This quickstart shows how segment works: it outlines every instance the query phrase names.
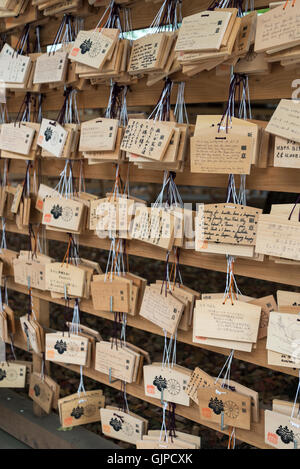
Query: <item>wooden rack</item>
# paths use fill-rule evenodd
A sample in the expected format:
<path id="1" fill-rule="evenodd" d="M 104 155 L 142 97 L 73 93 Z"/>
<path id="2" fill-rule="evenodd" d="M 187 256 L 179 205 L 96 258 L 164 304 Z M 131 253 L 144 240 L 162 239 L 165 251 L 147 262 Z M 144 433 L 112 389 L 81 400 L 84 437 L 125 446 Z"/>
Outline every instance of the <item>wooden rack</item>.
<path id="1" fill-rule="evenodd" d="M 290 98 L 293 91 L 292 83 L 297 77 L 298 70 L 287 71 L 275 63 L 270 74 L 266 76 L 252 76 L 249 80 L 251 100 L 277 100 L 281 98 Z M 300 287 L 300 267 L 296 266 L 277 264 L 268 259 L 263 262 L 239 258 L 236 262 L 235 274 Z M 247 189 L 300 193 L 300 170 L 269 167 L 262 168 L 254 167 L 247 179 Z M 185 97 L 188 104 L 223 102 L 227 100 L 229 76 L 216 76 L 214 71 L 201 73 L 200 77 L 187 80 Z M 7 22 L 5 29 L 13 41 L 19 28 L 27 22 L 44 25 L 41 29 L 41 46 L 50 45 L 56 33 L 59 22 L 56 18 L 49 21 L 31 8 L 24 16 Z M 128 98 L 128 107 L 154 106 L 161 92 L 162 84 L 158 83 L 152 87 L 148 88 L 144 79 L 132 86 Z M 181 264 L 223 272 L 227 269 L 225 256 L 202 254 L 182 249 Z M 192 174 L 187 169 L 182 173 L 177 173 L 176 182 L 179 185 L 227 188 L 227 176 Z M 106 107 L 108 99 L 108 88 L 104 86 L 93 88 L 89 86 L 78 93 L 78 109 L 94 109 Z M 236 352 L 235 358 L 293 376 L 299 375 L 296 369 L 268 366 L 265 340 L 260 340 L 252 353 Z M 132 7 L 133 30 L 149 26 L 153 19 L 153 5 L 143 0 L 137 0 Z M 260 424 L 252 424 L 251 431 L 237 429 L 236 438 L 259 448 L 271 448 L 264 443 L 264 416 L 262 410 Z M 33 289 L 33 295 L 39 320 L 44 327 L 49 326 L 49 302 L 64 305 L 63 301 L 52 299 L 49 293 Z M 137 241 L 129 241 L 127 254 L 165 261 L 165 251 Z M 112 164 L 103 164 L 91 167 L 85 164 L 85 178 L 90 179 L 113 180 L 115 171 Z M 130 181 L 146 183 L 163 183 L 163 173 L 159 171 L 145 171 L 132 167 L 130 171 Z M 201 420 L 195 404 L 190 407 L 176 406 L 176 414 L 221 432 L 219 426 Z M 63 168 L 64 161 L 43 159 L 41 163 L 41 174 L 50 178 L 57 177 Z M 94 234 L 88 233 L 79 236 L 80 245 L 99 249 L 109 250 L 109 241 L 100 239 Z M 42 103 L 44 111 L 57 111 L 61 107 L 63 99 L 61 90 L 49 92 Z M 209 0 L 183 0 L 183 17 L 202 11 L 212 2 Z M 163 335 L 161 330 L 151 323 L 139 317 L 128 316 L 128 325 L 154 334 Z M 178 341 L 225 355 L 229 355 L 229 350 L 193 344 L 191 332 L 178 332 Z M 143 385 L 129 384 L 126 391 L 131 395 L 160 407 L 160 401 L 145 396 Z M 85 9 L 76 13 L 85 17 L 86 28 L 93 27 L 103 11 Z M 98 382 L 119 389 L 120 383 L 110 384 L 107 376 L 92 369 L 85 368 L 84 374 Z M 95 311 L 90 300 L 82 300 L 81 311 L 113 321 L 112 313 Z M 12 160 L 10 168 L 10 177 L 24 176 L 26 162 Z M 17 112 L 23 98 L 22 92 L 9 97 L 8 104 L 10 113 Z M 48 239 L 67 243 L 67 234 L 50 231 L 46 233 Z M 15 338 L 15 345 L 26 351 L 26 346 L 19 328 Z M 27 294 L 27 289 L 9 280 L 8 289 Z M 15 224 L 7 222 L 6 231 L 26 235 L 26 231 L 19 230 Z M 266 0 L 255 0 L 256 9 L 267 6 Z M 79 177 L 79 166 L 74 163 L 74 176 Z M 127 164 L 121 165 L 121 174 L 127 174 Z M 35 356 L 35 368 L 39 366 L 39 358 Z M 174 104 L 176 93 L 175 89 L 171 100 Z M 184 77 L 178 74 L 175 79 L 179 81 Z M 68 367 L 78 373 L 78 367 Z"/>

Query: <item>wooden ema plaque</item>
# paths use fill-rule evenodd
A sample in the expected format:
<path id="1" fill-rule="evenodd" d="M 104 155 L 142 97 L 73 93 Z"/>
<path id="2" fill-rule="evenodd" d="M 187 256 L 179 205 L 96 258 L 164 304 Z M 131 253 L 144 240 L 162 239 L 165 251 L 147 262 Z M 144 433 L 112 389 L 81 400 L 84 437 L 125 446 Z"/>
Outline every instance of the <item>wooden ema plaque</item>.
<path id="1" fill-rule="evenodd" d="M 201 246 L 201 242 L 208 242 L 225 243 L 238 245 L 255 246 L 258 220 L 259 216 L 263 210 L 236 204 L 226 203 L 224 204 L 217 204 L 199 205 L 196 220 L 196 246 Z"/>
<path id="2" fill-rule="evenodd" d="M 105 406 L 105 399 L 102 390 L 95 390 L 91 391 L 83 392 L 79 394 L 77 393 L 59 400 L 58 405 L 61 424 L 63 428 L 72 427 L 100 421 L 100 409 Z"/>
<path id="3" fill-rule="evenodd" d="M 45 337 L 45 344 L 46 360 L 63 363 L 86 366 L 87 362 L 89 344 L 89 340 L 85 337 L 73 334 L 65 333 L 48 333 Z"/>
<path id="4" fill-rule="evenodd" d="M 198 389 L 198 396 L 200 415 L 202 420 L 217 423 L 221 426 L 221 424 L 243 429 L 250 430 L 251 416 L 251 400 L 249 396 L 245 396 L 221 387 L 216 384 L 212 387 Z"/>
<path id="5" fill-rule="evenodd" d="M 155 160 L 160 161 L 162 160 L 173 135 L 176 124 L 173 122 L 164 122 L 147 119 L 130 119 L 125 131 L 121 145 L 121 150 Z"/>
<path id="6" fill-rule="evenodd" d="M 29 397 L 35 402 L 48 414 L 50 413 L 52 406 L 54 395 L 53 389 L 47 384 L 46 380 L 42 378 L 40 374 L 34 372 L 31 374 L 29 390 Z"/>
<path id="7" fill-rule="evenodd" d="M 138 441 L 142 440 L 143 436 L 147 432 L 148 423 L 146 420 L 133 413 L 126 413 L 115 407 L 108 407 L 100 409 L 101 423 L 102 431 L 105 436 L 132 444 L 137 444 Z"/>
<path id="8" fill-rule="evenodd" d="M 25 388 L 26 372 L 26 366 L 20 364 L 16 364 L 13 362 L 2 362 L 0 365 L 0 388 Z"/>
<path id="9" fill-rule="evenodd" d="M 180 322 L 185 305 L 178 299 L 169 292 L 165 293 L 165 291 L 161 292 L 161 287 L 153 288 L 147 286 L 144 295 L 140 311 L 140 316 L 150 321 L 165 330 L 171 334 L 175 333 Z"/>
<path id="10" fill-rule="evenodd" d="M 235 300 L 233 305 L 229 299 L 224 305 L 224 300 L 216 300 L 212 301 L 202 300 L 197 300 L 194 315 L 193 337 L 205 337 L 251 343 L 256 343 L 257 339 L 261 312 L 262 307 Z"/>
<path id="11" fill-rule="evenodd" d="M 183 367 L 176 365 L 168 367 L 158 363 L 152 363 L 154 364 L 144 366 L 144 377 L 145 395 L 154 398 L 169 402 L 186 406 L 190 406 L 190 399 L 186 392 L 187 386 L 191 375 L 191 371 Z"/>

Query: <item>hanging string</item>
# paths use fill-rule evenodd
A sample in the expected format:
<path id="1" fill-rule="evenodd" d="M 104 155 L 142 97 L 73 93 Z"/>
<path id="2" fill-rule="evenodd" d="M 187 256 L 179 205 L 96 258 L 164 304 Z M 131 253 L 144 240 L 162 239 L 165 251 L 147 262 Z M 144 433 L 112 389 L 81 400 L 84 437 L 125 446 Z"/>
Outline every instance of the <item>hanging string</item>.
<path id="1" fill-rule="evenodd" d="M 169 403 L 168 416 L 168 426 L 169 436 L 171 439 L 171 440 L 173 444 L 173 439 L 176 438 L 176 404 L 174 403 Z"/>
<path id="2" fill-rule="evenodd" d="M 235 427 L 232 427 L 232 428 L 231 432 L 229 429 L 229 434 L 228 449 L 235 449 L 236 441 L 236 432 Z"/>
<path id="3" fill-rule="evenodd" d="M 175 31 L 179 29 L 179 25 L 182 21 L 182 0 L 164 0 L 163 4 L 159 10 L 150 26 L 151 29 L 153 29 L 153 33 L 156 33 L 164 31 Z"/>
<path id="4" fill-rule="evenodd" d="M 181 124 L 185 123 L 189 125 L 189 120 L 185 101 L 184 97 L 185 95 L 185 82 L 180 82 L 178 85 L 178 90 L 176 103 L 174 111 L 174 116 L 176 120 L 177 123 Z"/>
<path id="5" fill-rule="evenodd" d="M 228 298 L 230 298 L 232 306 L 234 303 L 234 299 L 238 300 L 239 295 L 243 295 L 242 294 L 237 285 L 237 283 L 234 274 L 234 266 L 235 258 L 232 256 L 228 255 L 226 256 L 227 260 L 227 268 L 226 281 L 226 285 L 224 293 L 223 304 L 225 304 Z"/>
<path id="6" fill-rule="evenodd" d="M 173 82 L 168 78 L 164 78 L 165 83 L 162 92 L 157 104 L 154 109 L 150 115 L 148 119 L 152 119 L 155 121 L 170 121 L 171 102 L 171 94 L 173 86 Z"/>
<path id="7" fill-rule="evenodd" d="M 223 374 L 224 370 L 226 369 L 221 385 L 221 387 L 229 389 L 230 387 L 230 376 L 232 363 L 234 355 L 234 350 L 232 350 L 225 362 L 218 376 L 215 381 L 215 384 L 217 384 Z M 227 379 L 227 384 L 226 382 Z"/>
<path id="8" fill-rule="evenodd" d="M 58 183 L 54 190 L 57 191 L 60 196 L 60 197 L 64 197 L 68 199 L 72 199 L 74 197 L 73 186 L 73 178 L 72 163 L 70 160 L 66 160 L 66 162 L 63 170 L 60 174 L 60 178 Z"/>
<path id="9" fill-rule="evenodd" d="M 165 402 L 163 404 L 163 414 L 162 423 L 159 440 L 160 446 L 164 447 L 163 446 L 163 444 L 165 441 L 168 445 L 168 436 L 166 422 L 166 411 L 169 403 Z"/>

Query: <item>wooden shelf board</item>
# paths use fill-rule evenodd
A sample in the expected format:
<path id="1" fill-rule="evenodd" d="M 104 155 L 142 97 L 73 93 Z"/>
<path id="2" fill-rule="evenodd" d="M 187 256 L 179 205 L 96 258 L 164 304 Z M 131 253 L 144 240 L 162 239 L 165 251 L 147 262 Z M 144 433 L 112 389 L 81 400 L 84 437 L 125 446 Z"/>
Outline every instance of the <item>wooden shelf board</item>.
<path id="1" fill-rule="evenodd" d="M 252 423 L 250 431 L 240 429 L 236 429 L 236 438 L 242 441 L 261 449 L 271 449 L 264 441 L 264 412 L 261 408 L 260 413 L 260 423 Z M 187 419 L 227 435 L 229 430 L 222 431 L 218 425 L 213 423 L 207 422 L 200 418 L 198 407 L 192 400 L 190 407 L 180 405 L 176 405 L 176 414 L 181 416 Z M 126 390 L 128 394 L 158 407 L 162 407 L 160 400 L 145 396 L 144 391 L 144 385 L 142 381 L 140 384 L 135 383 L 126 385 Z M 108 376 L 92 369 L 84 367 L 83 372 L 84 375 L 95 381 L 118 390 L 121 390 L 121 385 L 120 381 L 110 383 Z M 17 331 L 14 343 L 16 347 L 26 350 L 27 345 L 26 344 L 19 326 L 17 324 Z M 59 365 L 67 369 L 69 369 L 79 374 L 80 372 L 80 366 L 68 365 L 57 363 Z"/>
<path id="2" fill-rule="evenodd" d="M 280 367 L 268 365 L 267 360 L 266 340 L 264 339 L 258 341 L 257 346 L 251 353 L 236 351 L 234 355 L 234 358 L 253 364 L 292 376 L 298 376 L 298 370 L 290 368 Z M 153 324 L 149 321 L 139 316 L 133 316 L 127 315 L 127 325 L 156 335 L 164 336 L 163 330 Z M 227 356 L 230 354 L 231 350 L 222 348 L 202 345 L 193 343 L 192 338 L 192 330 L 188 331 L 178 331 L 177 338 L 178 342 L 179 342 L 191 345 L 198 349 L 204 349 Z M 81 311 L 92 315 L 112 321 L 114 320 L 114 314 L 109 312 L 94 310 L 91 300 L 80 300 L 80 307 Z M 33 297 L 63 306 L 65 305 L 65 301 L 51 298 L 50 293 L 34 289 L 32 291 Z M 7 286 L 9 289 L 20 292 L 24 294 L 28 294 L 28 291 L 26 287 L 19 285 L 8 278 Z M 74 301 L 70 301 L 70 306 L 74 305 Z"/>
<path id="3" fill-rule="evenodd" d="M 244 258 L 237 258 L 235 264 L 235 274 L 252 278 L 294 286 L 300 286 L 300 270 L 298 265 L 291 265 L 277 264 L 267 258 L 262 262 Z M 204 254 L 190 250 L 181 249 L 180 264 L 193 267 L 221 272 L 227 272 L 227 265 L 225 255 Z M 165 261 L 166 255 L 166 251 L 162 249 L 140 241 L 130 240 L 127 244 L 127 254 L 150 259 Z M 97 235 L 90 233 L 79 235 L 79 241 L 80 245 L 93 248 L 106 250 L 110 250 L 110 241 L 107 239 L 100 239 Z M 47 239 L 68 243 L 68 236 L 66 233 L 62 233 L 46 230 Z M 7 221 L 6 226 L 7 232 L 17 233 L 21 235 L 29 235 L 26 229 L 18 229 L 15 224 Z M 170 261 L 174 260 L 173 254 L 170 254 Z"/>

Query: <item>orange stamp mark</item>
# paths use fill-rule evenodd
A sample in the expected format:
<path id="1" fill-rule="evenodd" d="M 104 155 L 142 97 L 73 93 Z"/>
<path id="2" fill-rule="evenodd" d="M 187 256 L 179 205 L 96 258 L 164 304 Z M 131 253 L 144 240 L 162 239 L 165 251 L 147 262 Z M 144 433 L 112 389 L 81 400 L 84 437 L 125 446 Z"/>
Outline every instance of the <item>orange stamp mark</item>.
<path id="1" fill-rule="evenodd" d="M 80 50 L 79 48 L 73 48 L 72 52 L 71 53 L 72 56 L 76 57 L 78 54 Z"/>
<path id="2" fill-rule="evenodd" d="M 267 439 L 270 443 L 277 445 L 278 443 L 278 436 L 275 434 L 271 432 L 268 432 Z"/>
<path id="3" fill-rule="evenodd" d="M 38 200 L 36 205 L 38 206 L 36 207 L 42 210 L 43 209 L 43 205 L 44 205 L 42 200 L 40 199 Z"/>
<path id="4" fill-rule="evenodd" d="M 44 138 L 43 135 L 40 135 L 38 138 L 38 142 L 41 143 L 42 143 Z"/>
<path id="5" fill-rule="evenodd" d="M 212 413 L 211 409 L 207 408 L 202 408 L 201 410 L 202 416 L 206 418 L 210 418 L 212 417 Z"/>
<path id="6" fill-rule="evenodd" d="M 34 390 L 32 389 L 31 388 L 29 392 L 30 396 L 34 396 Z"/>
<path id="7" fill-rule="evenodd" d="M 104 423 L 103 428 L 103 432 L 108 433 L 112 432 L 111 431 L 111 427 L 109 425 L 105 425 Z"/>
<path id="8" fill-rule="evenodd" d="M 64 419 L 64 426 L 71 426 L 73 421 L 73 418 L 72 417 L 68 417 Z"/>
<path id="9" fill-rule="evenodd" d="M 155 387 L 152 385 L 147 385 L 147 392 L 150 394 L 155 394 Z"/>
<path id="10" fill-rule="evenodd" d="M 207 249 L 208 247 L 208 241 L 203 241 L 203 243 L 201 247 L 201 249 Z"/>
<path id="11" fill-rule="evenodd" d="M 47 352 L 47 358 L 50 359 L 55 357 L 55 351 L 53 350 L 51 350 Z"/>
<path id="12" fill-rule="evenodd" d="M 51 221 L 51 214 L 45 214 L 44 217 L 44 222 L 46 223 L 50 223 Z"/>

